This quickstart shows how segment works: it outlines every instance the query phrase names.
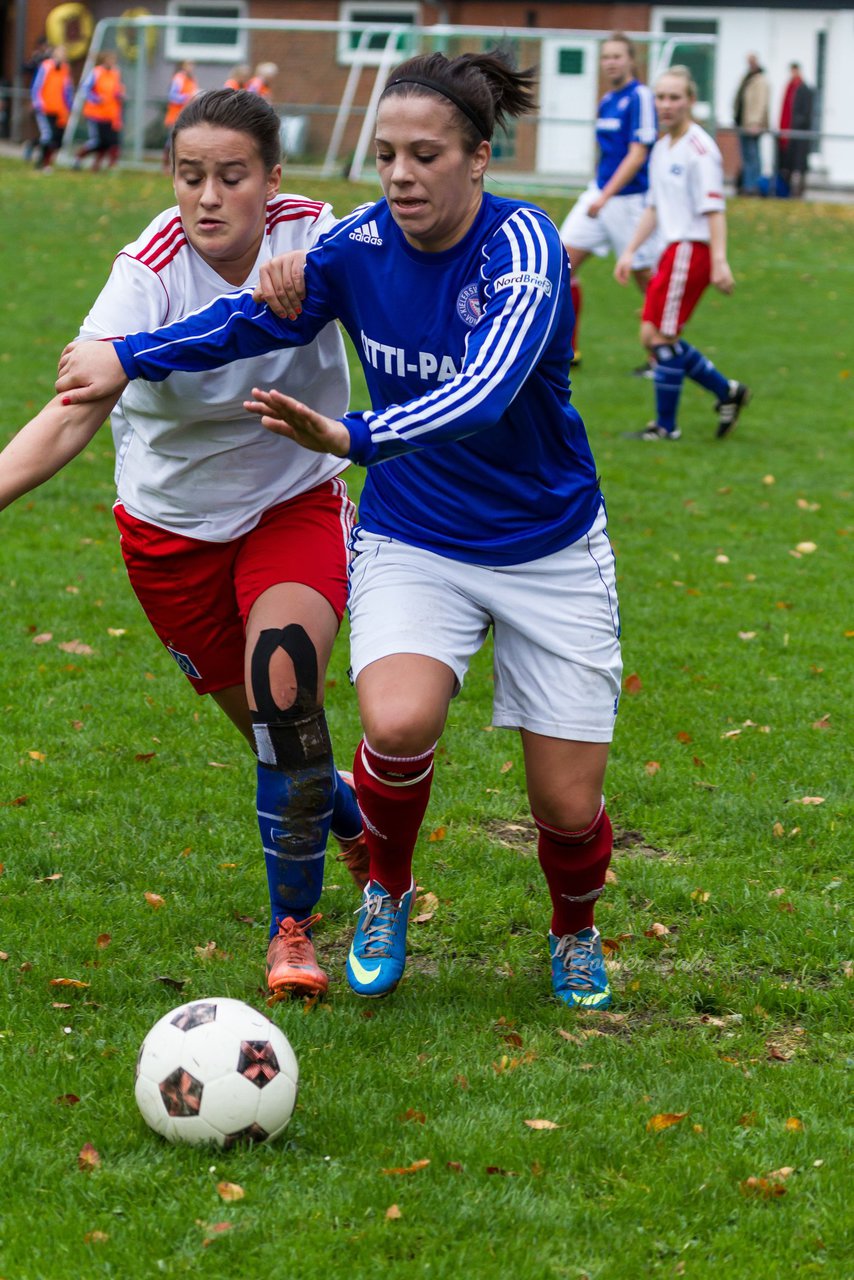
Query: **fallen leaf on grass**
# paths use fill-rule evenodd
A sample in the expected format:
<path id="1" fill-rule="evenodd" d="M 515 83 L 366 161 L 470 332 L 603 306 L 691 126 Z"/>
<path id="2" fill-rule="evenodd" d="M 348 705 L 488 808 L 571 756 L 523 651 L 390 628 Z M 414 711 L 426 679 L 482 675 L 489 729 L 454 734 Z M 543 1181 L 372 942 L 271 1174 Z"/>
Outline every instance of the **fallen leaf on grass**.
<path id="1" fill-rule="evenodd" d="M 463 1165 L 457 1161 L 447 1161 L 446 1167 L 451 1171 L 457 1173 L 463 1173 Z"/>
<path id="2" fill-rule="evenodd" d="M 399 1167 L 385 1168 L 380 1171 L 385 1175 L 390 1176 L 406 1175 L 415 1173 L 430 1165 L 430 1159 L 421 1159 L 414 1162 L 408 1166 L 404 1167 Z"/>
<path id="3" fill-rule="evenodd" d="M 9 954 L 4 951 L 0 951 L 0 961 L 7 962 L 9 958 Z"/>
<path id="4" fill-rule="evenodd" d="M 820 805 L 825 803 L 825 797 L 815 796 L 804 796 L 795 802 L 805 805 Z"/>
<path id="5" fill-rule="evenodd" d="M 711 892 L 697 888 L 691 892 L 690 896 L 692 901 L 700 903 L 704 903 L 708 902 L 711 896 Z"/>
<path id="6" fill-rule="evenodd" d="M 625 678 L 623 682 L 623 689 L 625 693 L 631 696 L 639 694 L 643 687 L 641 679 L 636 673 L 632 673 Z"/>
<path id="7" fill-rule="evenodd" d="M 226 1181 L 221 1181 L 216 1184 L 217 1193 L 222 1200 L 226 1202 L 235 1202 L 241 1200 L 245 1197 L 245 1190 L 238 1184 Z"/>
<path id="8" fill-rule="evenodd" d="M 656 761 L 648 761 L 645 765 L 645 771 L 649 776 L 653 776 L 662 769 L 660 763 Z"/>
<path id="9" fill-rule="evenodd" d="M 107 627 L 107 634 L 115 638 L 116 638 L 126 635 L 126 629 L 121 628 Z"/>
<path id="10" fill-rule="evenodd" d="M 92 1144 L 88 1142 L 83 1145 L 78 1155 L 77 1159 L 79 1170 L 86 1172 L 91 1172 L 99 1167 L 101 1163 L 101 1158 L 98 1152 Z"/>
<path id="11" fill-rule="evenodd" d="M 78 1104 L 80 1102 L 80 1098 L 71 1092 L 66 1094 L 60 1095 L 54 1099 L 54 1103 L 58 1105 L 71 1106 Z"/>
<path id="12" fill-rule="evenodd" d="M 812 723 L 811 727 L 815 730 L 827 730 L 831 728 L 830 721 L 830 713 L 827 713 Z"/>
<path id="13" fill-rule="evenodd" d="M 83 1239 L 84 1243 L 104 1243 L 108 1241 L 110 1237 L 107 1233 L 99 1230 L 94 1230 L 84 1234 Z"/>
<path id="14" fill-rule="evenodd" d="M 98 949 L 104 949 L 108 947 L 112 941 L 110 933 L 102 933 L 96 938 L 96 942 L 95 944 Z"/>
<path id="15" fill-rule="evenodd" d="M 556 1130 L 563 1127 L 547 1119 L 525 1119 L 523 1123 L 532 1130 L 539 1131 L 547 1131 Z"/>
<path id="16" fill-rule="evenodd" d="M 226 959 L 230 958 L 229 954 L 218 948 L 214 940 L 211 940 L 204 945 L 198 945 L 194 947 L 194 950 L 201 960 L 220 959 Z"/>
<path id="17" fill-rule="evenodd" d="M 149 752 L 145 753 L 136 753 L 134 757 L 135 762 L 147 762 L 154 758 L 157 754 L 156 752 Z"/>
<path id="18" fill-rule="evenodd" d="M 644 936 L 652 938 L 655 937 L 662 937 L 670 934 L 670 928 L 659 922 L 654 922 L 649 929 L 644 931 Z"/>
<path id="19" fill-rule="evenodd" d="M 801 554 L 813 554 L 818 548 L 816 543 L 811 541 L 805 541 L 797 543 L 795 550 Z"/>
<path id="20" fill-rule="evenodd" d="M 61 977 L 50 980 L 49 985 L 53 987 L 64 987 L 78 989 L 83 989 L 88 988 L 90 984 L 81 980 Z"/>
<path id="21" fill-rule="evenodd" d="M 496 1175 L 514 1177 L 518 1176 L 518 1172 L 502 1168 L 499 1166 L 487 1166 L 485 1172 L 489 1175 Z"/>
<path id="22" fill-rule="evenodd" d="M 501 1059 L 493 1063 L 493 1069 L 498 1075 L 515 1070 L 522 1065 L 526 1065 L 535 1060 L 537 1056 L 533 1051 L 529 1051 L 518 1057 L 510 1057 L 503 1055 Z"/>
<path id="23" fill-rule="evenodd" d="M 499 771 L 501 774 L 505 774 L 510 771 L 513 767 L 513 761 L 505 761 L 501 766 Z"/>
<path id="24" fill-rule="evenodd" d="M 785 1123 L 785 1128 L 787 1131 L 800 1132 L 804 1131 L 804 1124 L 798 1117 L 789 1117 Z"/>
<path id="25" fill-rule="evenodd" d="M 30 750 L 28 753 L 29 758 L 41 763 L 45 761 L 47 757 L 45 753 L 35 750 Z"/>
<path id="26" fill-rule="evenodd" d="M 167 975 L 157 975 L 152 981 L 160 982 L 173 989 L 180 991 L 186 985 L 187 979 L 177 979 Z"/>
<path id="27" fill-rule="evenodd" d="M 165 905 L 165 899 L 160 895 L 153 892 L 146 891 L 144 894 L 144 899 L 153 909 L 157 910 Z"/>
<path id="28" fill-rule="evenodd" d="M 647 1121 L 646 1128 L 647 1132 L 655 1133 L 660 1132 L 683 1121 L 689 1113 L 660 1113 L 653 1116 Z"/>
<path id="29" fill-rule="evenodd" d="M 50 642 L 53 638 L 53 633 L 41 633 L 33 636 L 32 641 L 33 645 L 42 645 Z"/>
<path id="30" fill-rule="evenodd" d="M 75 638 L 73 640 L 59 643 L 58 648 L 63 652 L 86 656 L 90 656 L 94 654 L 94 649 L 80 640 Z"/>
<path id="31" fill-rule="evenodd" d="M 228 1222 L 221 1222 L 210 1224 L 206 1224 L 197 1219 L 197 1224 L 205 1230 L 213 1233 L 209 1236 L 206 1236 L 202 1241 L 202 1247 L 206 1248 L 220 1235 L 233 1229 L 235 1224 Z"/>
<path id="32" fill-rule="evenodd" d="M 739 1183 L 739 1190 L 743 1196 L 765 1199 L 779 1198 L 788 1192 L 784 1182 L 762 1177 L 750 1177 Z"/>
<path id="33" fill-rule="evenodd" d="M 446 829 L 444 826 L 440 826 L 431 832 L 428 837 L 428 842 L 436 842 L 444 840 L 446 835 Z"/>
<path id="34" fill-rule="evenodd" d="M 398 1117 L 399 1122 L 412 1122 L 422 1124 L 426 1124 L 426 1115 L 422 1112 L 413 1108 L 408 1108 L 403 1114 Z"/>
<path id="35" fill-rule="evenodd" d="M 393 1204 L 388 1207 L 385 1213 L 385 1218 L 388 1220 L 397 1220 L 401 1218 L 402 1212 L 397 1204 Z"/>
<path id="36" fill-rule="evenodd" d="M 0 807 L 16 807 L 26 805 L 29 799 L 25 794 L 6 801 L 0 801 Z"/>
<path id="37" fill-rule="evenodd" d="M 605 883 L 614 885 L 618 883 L 618 878 L 615 872 L 610 867 L 606 869 L 605 876 Z"/>

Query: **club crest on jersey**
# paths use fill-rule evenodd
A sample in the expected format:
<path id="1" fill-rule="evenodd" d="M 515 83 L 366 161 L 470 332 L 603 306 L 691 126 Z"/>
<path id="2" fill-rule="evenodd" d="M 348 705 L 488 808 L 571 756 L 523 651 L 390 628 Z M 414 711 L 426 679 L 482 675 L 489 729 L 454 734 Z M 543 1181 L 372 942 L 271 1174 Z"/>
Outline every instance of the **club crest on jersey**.
<path id="1" fill-rule="evenodd" d="M 349 235 L 349 239 L 362 243 L 377 246 L 383 246 L 383 241 L 381 237 L 375 220 L 371 219 L 366 223 L 355 228 Z"/>
<path id="2" fill-rule="evenodd" d="M 188 654 L 181 653 L 167 644 L 166 649 L 176 662 L 183 673 L 192 679 L 199 680 L 203 678 Z"/>
<path id="3" fill-rule="evenodd" d="M 472 327 L 476 324 L 481 314 L 481 308 L 477 284 L 473 283 L 464 287 L 459 294 L 456 303 L 456 311 L 465 324 Z"/>
<path id="4" fill-rule="evenodd" d="M 670 173 L 675 176 L 680 176 L 683 172 L 683 166 L 678 164 L 673 164 L 670 168 Z"/>

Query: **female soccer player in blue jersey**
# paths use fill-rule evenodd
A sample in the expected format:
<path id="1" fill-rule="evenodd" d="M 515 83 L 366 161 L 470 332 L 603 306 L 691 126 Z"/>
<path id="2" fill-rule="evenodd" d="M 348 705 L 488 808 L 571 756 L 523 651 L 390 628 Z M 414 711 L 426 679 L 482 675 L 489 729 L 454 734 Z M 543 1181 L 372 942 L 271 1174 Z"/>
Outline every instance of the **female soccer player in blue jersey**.
<path id="1" fill-rule="evenodd" d="M 540 210 L 524 202 L 495 197 L 483 188 L 494 128 L 532 107 L 532 72 L 514 72 L 497 53 L 446 58 L 439 53 L 410 60 L 394 73 L 380 100 L 375 151 L 385 198 L 354 212 L 307 254 L 305 303 L 297 319 L 280 318 L 246 292 L 226 298 L 175 325 L 113 343 L 79 345 L 64 353 L 57 388 L 70 402 L 116 390 L 127 376 L 163 380 L 172 369 L 202 369 L 280 346 L 305 343 L 333 316 L 341 318 L 361 356 L 374 408 L 332 419 L 280 393 L 257 389 L 251 406 L 267 427 L 313 448 L 368 466 L 351 572 L 352 661 L 364 730 L 353 770 L 370 853 L 370 875 L 346 969 L 351 988 L 363 996 L 381 996 L 395 988 L 404 970 L 406 929 L 413 897 L 412 854 L 429 797 L 435 746 L 473 654 L 494 631 L 495 725 L 520 729 L 540 859 L 552 898 L 550 946 L 554 992 L 569 1005 L 604 1009 L 611 999 L 593 908 L 605 881 L 613 839 L 601 792 L 620 688 L 619 626 L 613 556 L 606 534 L 604 505 L 584 427 L 570 400 L 568 373 L 572 316 L 566 255 L 556 228 Z"/>

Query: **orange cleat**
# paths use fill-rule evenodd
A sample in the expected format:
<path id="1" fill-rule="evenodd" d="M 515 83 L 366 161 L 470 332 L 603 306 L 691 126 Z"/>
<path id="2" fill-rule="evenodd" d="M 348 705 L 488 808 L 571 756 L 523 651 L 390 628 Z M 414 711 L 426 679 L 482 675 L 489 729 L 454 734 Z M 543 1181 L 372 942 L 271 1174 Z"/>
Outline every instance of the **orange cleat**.
<path id="1" fill-rule="evenodd" d="M 345 865 L 360 892 L 364 889 L 370 877 L 370 860 L 364 830 L 355 837 L 346 840 L 336 836 L 340 849 L 338 861 Z M 355 787 L 352 773 L 340 770 L 340 776 L 355 794 Z"/>
<path id="2" fill-rule="evenodd" d="M 268 948 L 266 964 L 267 985 L 277 1000 L 287 997 L 316 997 L 326 993 L 328 986 L 328 977 L 319 967 L 312 942 L 306 931 L 323 918 L 319 913 L 299 922 L 287 916 L 280 922 L 278 932 L 271 940 Z"/>

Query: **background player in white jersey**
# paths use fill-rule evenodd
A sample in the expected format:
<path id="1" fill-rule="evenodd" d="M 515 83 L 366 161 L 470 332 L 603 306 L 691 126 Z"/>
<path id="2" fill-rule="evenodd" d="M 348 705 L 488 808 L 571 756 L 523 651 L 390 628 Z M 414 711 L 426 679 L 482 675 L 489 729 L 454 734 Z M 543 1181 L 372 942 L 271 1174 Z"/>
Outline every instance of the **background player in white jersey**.
<path id="1" fill-rule="evenodd" d="M 641 342 L 656 361 L 654 380 L 656 418 L 634 436 L 646 440 L 677 440 L 681 434 L 675 419 L 685 375 L 716 396 L 717 437 L 730 433 L 750 395 L 747 386 L 723 376 L 706 357 L 679 335 L 709 283 L 727 295 L 735 285 L 727 259 L 725 207 L 721 153 L 712 138 L 690 118 L 697 90 L 688 68 L 673 66 L 660 76 L 655 85 L 656 103 L 664 134 L 654 147 L 650 163 L 650 202 L 631 240 L 616 264 L 615 275 L 620 284 L 627 284 L 632 268 L 632 254 L 658 226 L 667 247 L 647 291 L 642 315 Z"/>
<path id="2" fill-rule="evenodd" d="M 575 316 L 573 364 L 579 364 L 579 323 L 583 297 L 577 274 L 582 264 L 591 254 L 602 257 L 623 252 L 643 211 L 648 184 L 648 156 L 658 134 L 652 91 L 635 77 L 635 50 L 628 36 L 616 31 L 603 42 L 600 56 L 601 70 L 610 88 L 599 104 L 596 127 L 599 157 L 595 179 L 578 200 L 562 223 L 560 235 L 570 257 L 572 296 Z M 652 236 L 633 256 L 632 273 L 640 291 L 644 293 L 660 250 L 659 242 Z"/>
<path id="3" fill-rule="evenodd" d="M 272 991 L 317 994 L 328 985 L 311 949 L 310 923 L 322 886 L 324 850 L 334 807 L 333 825 L 364 884 L 367 867 L 354 791 L 336 776 L 322 705 L 325 669 L 346 601 L 346 540 L 353 517 L 337 457 L 310 454 L 264 431 L 242 405 L 254 382 L 271 380 L 325 404 L 327 413 L 341 414 L 348 405 L 349 379 L 341 336 L 331 324 L 300 352 L 281 351 L 208 375 L 180 374 L 161 384 L 138 383 L 127 389 L 112 414 L 118 496 L 115 512 L 130 580 L 153 628 L 198 693 L 209 693 L 257 751 L 257 811 L 267 870 L 272 916 L 267 978 Z M 309 246 L 336 222 L 328 205 L 278 193 L 281 175 L 278 116 L 259 96 L 222 89 L 194 98 L 176 121 L 172 154 L 177 208 L 167 209 L 117 256 L 106 284 L 82 325 L 80 337 L 102 339 L 177 318 L 240 285 L 254 285 L 271 254 Z M 56 399 L 26 425 L 0 456 L 0 507 L 47 479 L 85 447 L 111 408 L 112 401 L 69 408 Z"/>
<path id="4" fill-rule="evenodd" d="M 370 877 L 346 967 L 349 984 L 361 996 L 382 996 L 396 986 L 404 970 L 406 928 L 414 893 L 412 854 L 429 799 L 436 743 L 473 655 L 494 631 L 495 724 L 521 731 L 529 797 L 538 830 L 538 853 L 553 903 L 549 944 L 554 992 L 568 1005 L 603 1009 L 611 998 L 593 907 L 604 885 L 613 839 L 601 792 L 620 688 L 619 623 L 613 560 L 595 466 L 581 419 L 570 402 L 568 375 L 572 314 L 566 254 L 555 226 L 537 207 L 483 191 L 494 128 L 531 109 L 533 72 L 515 72 L 497 53 L 413 58 L 394 73 L 379 102 L 375 149 L 384 198 L 344 219 L 306 258 L 306 299 L 298 320 L 280 319 L 245 293 L 221 301 L 175 325 L 114 344 L 81 344 L 64 355 L 57 387 L 73 401 L 122 384 L 125 375 L 162 379 L 171 367 L 209 367 L 257 351 L 305 341 L 334 314 L 340 317 L 360 352 L 374 409 L 337 418 L 280 393 L 257 390 L 253 406 L 265 423 L 307 446 L 368 465 L 351 572 L 352 661 L 364 730 L 353 768 L 370 856 Z"/>

